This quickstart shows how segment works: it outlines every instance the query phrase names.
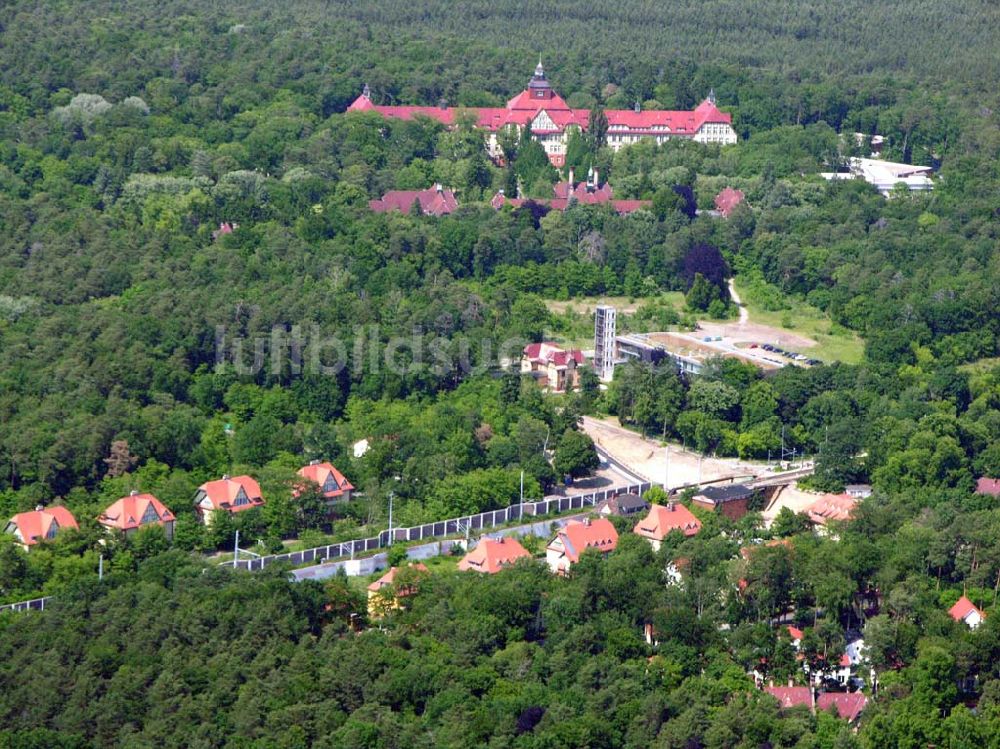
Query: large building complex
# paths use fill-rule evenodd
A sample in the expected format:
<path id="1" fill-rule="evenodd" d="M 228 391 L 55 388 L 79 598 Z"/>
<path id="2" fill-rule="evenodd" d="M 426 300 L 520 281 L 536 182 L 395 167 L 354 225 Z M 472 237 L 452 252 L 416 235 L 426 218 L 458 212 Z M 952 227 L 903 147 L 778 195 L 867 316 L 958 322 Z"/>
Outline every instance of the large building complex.
<path id="1" fill-rule="evenodd" d="M 458 108 L 442 106 L 384 106 L 373 103 L 370 89 L 366 85 L 361 95 L 349 106 L 348 111 L 374 111 L 390 118 L 409 119 L 424 116 L 450 126 L 456 124 L 460 112 L 467 111 L 476 117 L 477 126 L 488 131 L 487 146 L 491 157 L 496 159 L 502 156 L 496 135 L 504 128 L 516 126 L 528 129 L 534 139 L 542 144 L 552 163 L 558 167 L 564 164 L 570 133 L 574 130 L 587 131 L 591 110 L 572 108 L 550 87 L 540 60 L 528 88 L 509 100 L 504 108 Z M 659 145 L 673 138 L 683 138 L 703 143 L 732 144 L 738 141 L 730 116 L 716 108 L 714 93 L 710 95 L 692 111 L 632 110 L 607 110 L 607 145 L 615 151 L 648 137 Z"/>

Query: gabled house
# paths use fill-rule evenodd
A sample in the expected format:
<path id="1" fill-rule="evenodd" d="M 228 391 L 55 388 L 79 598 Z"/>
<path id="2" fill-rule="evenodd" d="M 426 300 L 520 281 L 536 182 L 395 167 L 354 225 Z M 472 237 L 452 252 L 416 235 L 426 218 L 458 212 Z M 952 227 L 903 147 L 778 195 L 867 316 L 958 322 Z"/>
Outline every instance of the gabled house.
<path id="1" fill-rule="evenodd" d="M 827 712 L 832 709 L 839 718 L 853 724 L 857 722 L 866 706 L 868 699 L 866 695 L 860 692 L 826 692 L 818 695 L 816 702 L 816 710 Z"/>
<path id="2" fill-rule="evenodd" d="M 597 509 L 598 514 L 605 516 L 612 516 L 629 517 L 647 512 L 650 506 L 649 503 L 636 494 L 627 493 L 617 495 L 606 500 L 599 505 Z"/>
<path id="3" fill-rule="evenodd" d="M 465 571 L 469 570 L 491 574 L 495 574 L 504 568 L 513 565 L 520 559 L 532 559 L 531 555 L 514 537 L 502 537 L 494 539 L 483 536 L 479 541 L 476 547 L 465 555 L 458 565 L 458 571 Z"/>
<path id="4" fill-rule="evenodd" d="M 827 692 L 816 694 L 813 688 L 798 686 L 781 687 L 770 685 L 764 690 L 777 700 L 782 710 L 798 707 L 804 707 L 813 712 L 820 711 L 827 712 L 832 710 L 840 719 L 845 720 L 852 724 L 856 723 L 867 704 L 867 696 L 860 692 Z"/>
<path id="5" fill-rule="evenodd" d="M 1000 479 L 989 477 L 980 477 L 977 481 L 976 489 L 975 493 L 982 495 L 994 497 L 1000 497 Z"/>
<path id="6" fill-rule="evenodd" d="M 662 542 L 669 533 L 676 530 L 689 537 L 697 534 L 701 528 L 701 522 L 683 505 L 673 502 L 668 502 L 665 506 L 652 504 L 646 517 L 635 525 L 633 532 L 649 541 L 654 551 L 658 551 Z"/>
<path id="7" fill-rule="evenodd" d="M 738 520 L 748 514 L 750 501 L 757 491 L 745 484 L 727 484 L 729 485 L 710 486 L 700 490 L 692 499 L 692 503 L 699 507 L 709 510 L 716 511 L 733 520 Z"/>
<path id="8" fill-rule="evenodd" d="M 861 499 L 845 494 L 826 494 L 805 508 L 804 512 L 815 525 L 825 527 L 831 521 L 843 522 L 850 519 Z"/>
<path id="9" fill-rule="evenodd" d="M 378 579 L 367 586 L 367 592 L 368 600 L 367 607 L 370 620 L 383 617 L 391 611 L 401 608 L 401 599 L 417 593 L 417 586 L 415 582 L 401 587 L 397 586 L 397 579 L 401 568 L 393 566 Z M 406 569 L 414 573 L 413 577 L 419 577 L 429 572 L 428 568 L 422 563 L 410 563 Z M 390 590 L 395 586 L 396 590 Z"/>
<path id="10" fill-rule="evenodd" d="M 20 545 L 26 550 L 41 541 L 53 539 L 63 529 L 78 529 L 78 524 L 71 512 L 63 506 L 53 506 L 45 508 L 40 506 L 36 510 L 17 514 L 12 517 L 5 528 L 6 533 L 14 535 Z"/>
<path id="11" fill-rule="evenodd" d="M 765 687 L 765 691 L 778 701 L 781 709 L 791 709 L 797 707 L 804 707 L 811 710 L 814 708 L 814 698 L 812 688 L 805 686 L 794 686 L 791 683 L 787 686 L 774 686 L 773 684 Z"/>
<path id="12" fill-rule="evenodd" d="M 301 477 L 319 485 L 323 495 L 331 505 L 337 502 L 350 502 L 351 494 L 355 488 L 331 463 L 314 460 L 306 466 L 299 469 L 297 473 Z"/>
<path id="13" fill-rule="evenodd" d="M 580 521 L 571 521 L 557 533 L 546 549 L 546 562 L 553 573 L 566 574 L 574 563 L 578 562 L 581 554 L 588 549 L 595 549 L 605 556 L 617 547 L 618 534 L 613 525 L 607 518 L 587 519 Z"/>
<path id="14" fill-rule="evenodd" d="M 737 189 L 727 186 L 715 196 L 714 203 L 716 211 L 724 218 L 728 218 L 734 209 L 739 205 L 744 202 L 745 196 L 743 192 Z"/>
<path id="15" fill-rule="evenodd" d="M 576 388 L 579 384 L 579 367 L 585 363 L 583 352 L 578 349 L 565 350 L 551 342 L 529 344 L 524 348 L 521 363 L 521 372 L 532 376 L 550 390 L 560 392 Z"/>
<path id="16" fill-rule="evenodd" d="M 129 495 L 118 500 L 108 507 L 97 518 L 98 523 L 110 530 L 122 532 L 126 536 L 134 534 L 140 527 L 153 524 L 162 526 L 167 539 L 172 539 L 175 520 L 175 515 L 151 494 L 132 491 Z"/>
<path id="17" fill-rule="evenodd" d="M 617 200 L 613 198 L 613 190 L 610 184 L 600 182 L 598 170 L 591 168 L 586 182 L 575 182 L 574 171 L 570 166 L 568 180 L 556 183 L 553 187 L 553 196 L 549 198 L 538 198 L 526 199 L 506 195 L 502 188 L 491 201 L 491 205 L 496 211 L 508 205 L 514 208 L 519 208 L 529 201 L 545 207 L 551 210 L 564 211 L 574 205 L 609 205 L 618 215 L 627 215 L 643 208 L 651 208 L 652 200 Z"/>
<path id="18" fill-rule="evenodd" d="M 382 213 L 393 211 L 405 213 L 410 212 L 416 203 L 423 215 L 440 216 L 450 214 L 459 206 L 453 191 L 444 189 L 441 184 L 437 184 L 432 187 L 424 190 L 396 190 L 385 193 L 381 199 L 369 201 L 369 207 L 373 212 Z"/>
<path id="19" fill-rule="evenodd" d="M 225 512 L 233 514 L 261 506 L 264 502 L 258 482 L 246 475 L 231 477 L 225 474 L 221 479 L 204 483 L 197 490 L 194 501 L 196 511 L 205 525 L 211 525 L 215 512 Z"/>
<path id="20" fill-rule="evenodd" d="M 985 613 L 974 604 L 964 594 L 949 610 L 949 615 L 957 622 L 963 622 L 972 629 L 976 629 L 981 624 L 985 617 Z"/>

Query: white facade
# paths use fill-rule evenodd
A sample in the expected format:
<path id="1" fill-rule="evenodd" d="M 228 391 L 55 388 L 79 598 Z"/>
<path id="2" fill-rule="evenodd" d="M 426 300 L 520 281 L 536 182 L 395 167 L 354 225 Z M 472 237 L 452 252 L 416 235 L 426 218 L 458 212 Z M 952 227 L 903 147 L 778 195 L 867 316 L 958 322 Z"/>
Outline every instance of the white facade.
<path id="1" fill-rule="evenodd" d="M 598 305 L 595 310 L 595 345 L 594 366 L 600 379 L 609 382 L 613 377 L 615 360 L 616 308 L 608 305 Z"/>

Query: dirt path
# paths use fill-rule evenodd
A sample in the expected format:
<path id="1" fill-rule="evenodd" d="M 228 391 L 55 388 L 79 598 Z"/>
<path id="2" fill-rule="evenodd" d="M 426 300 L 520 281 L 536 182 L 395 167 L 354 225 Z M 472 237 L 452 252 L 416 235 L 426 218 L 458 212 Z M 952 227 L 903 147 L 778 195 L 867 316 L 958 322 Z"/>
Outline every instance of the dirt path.
<path id="1" fill-rule="evenodd" d="M 738 325 L 743 328 L 749 321 L 749 314 L 745 305 L 743 305 L 742 301 L 735 287 L 734 278 L 730 278 L 728 281 L 728 288 L 732 301 L 739 307 L 739 320 Z"/>

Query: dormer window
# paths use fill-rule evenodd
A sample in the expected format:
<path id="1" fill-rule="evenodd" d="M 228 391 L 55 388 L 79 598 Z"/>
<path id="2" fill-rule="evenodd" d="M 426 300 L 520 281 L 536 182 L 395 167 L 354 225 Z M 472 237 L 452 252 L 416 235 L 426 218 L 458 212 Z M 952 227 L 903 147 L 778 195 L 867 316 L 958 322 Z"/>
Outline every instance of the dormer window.
<path id="1" fill-rule="evenodd" d="M 160 519 L 152 503 L 149 503 L 141 519 L 140 524 L 157 523 Z"/>
<path id="2" fill-rule="evenodd" d="M 251 503 L 244 489 L 241 487 L 239 490 L 234 502 L 234 506 L 244 506 Z"/>
<path id="3" fill-rule="evenodd" d="M 327 475 L 327 477 L 322 487 L 324 493 L 339 491 L 340 487 L 337 482 L 332 473 Z"/>

